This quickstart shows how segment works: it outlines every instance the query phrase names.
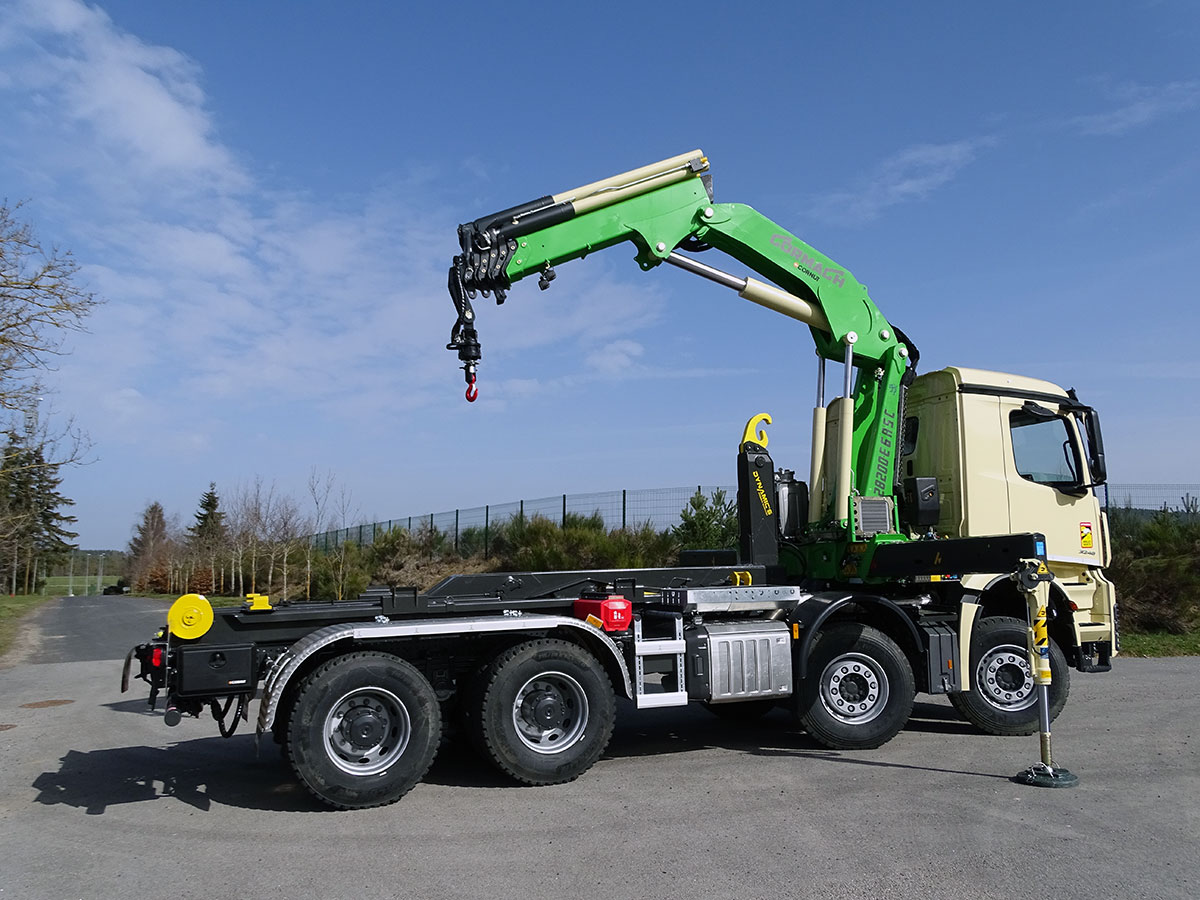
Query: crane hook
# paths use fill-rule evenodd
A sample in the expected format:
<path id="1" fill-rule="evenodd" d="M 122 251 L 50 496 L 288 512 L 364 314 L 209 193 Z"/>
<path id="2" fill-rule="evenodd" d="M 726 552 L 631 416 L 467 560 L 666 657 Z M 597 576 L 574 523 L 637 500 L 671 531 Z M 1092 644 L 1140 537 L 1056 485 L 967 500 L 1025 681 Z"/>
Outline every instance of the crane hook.
<path id="1" fill-rule="evenodd" d="M 475 402 L 478 396 L 478 390 L 475 383 L 477 378 L 473 372 L 467 375 L 468 385 L 465 392 L 465 397 L 468 402 Z"/>

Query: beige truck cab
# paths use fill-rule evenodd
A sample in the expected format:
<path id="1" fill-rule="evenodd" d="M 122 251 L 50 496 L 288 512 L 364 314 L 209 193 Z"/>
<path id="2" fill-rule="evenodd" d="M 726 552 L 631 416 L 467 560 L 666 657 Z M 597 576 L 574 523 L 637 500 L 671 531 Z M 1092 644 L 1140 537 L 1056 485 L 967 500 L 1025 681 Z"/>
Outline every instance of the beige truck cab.
<path id="1" fill-rule="evenodd" d="M 1111 556 L 1106 514 L 1094 490 L 1106 477 L 1099 417 L 1070 391 L 1043 380 L 969 368 L 951 367 L 918 376 L 908 391 L 902 431 L 901 478 L 936 478 L 941 510 L 934 530 L 939 537 L 967 537 L 1032 532 L 1045 535 L 1048 564 L 1055 578 L 1051 585 L 1050 630 L 1054 643 L 1052 705 L 1060 709 L 1069 690 L 1068 664 L 1082 671 L 1106 671 L 1117 646 L 1115 590 L 1103 571 Z M 1036 701 L 1025 645 L 1025 604 L 1006 574 L 963 576 L 959 659 L 971 661 L 958 669 L 961 693 L 950 695 L 957 708 L 980 727 L 998 733 L 1024 733 Z"/>

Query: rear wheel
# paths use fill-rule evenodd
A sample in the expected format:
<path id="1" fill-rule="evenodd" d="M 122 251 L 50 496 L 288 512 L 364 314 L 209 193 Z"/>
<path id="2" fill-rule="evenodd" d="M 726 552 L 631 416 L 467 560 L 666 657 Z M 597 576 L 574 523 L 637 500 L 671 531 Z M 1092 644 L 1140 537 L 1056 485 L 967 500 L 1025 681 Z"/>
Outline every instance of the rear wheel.
<path id="1" fill-rule="evenodd" d="M 911 667 L 905 655 L 892 639 L 878 629 L 855 623 L 838 623 L 817 634 L 808 662 L 807 675 L 796 695 L 796 711 L 804 728 L 815 740 L 832 749 L 871 749 L 886 743 L 902 729 L 911 712 L 915 695 L 915 682 Z"/>
<path id="2" fill-rule="evenodd" d="M 1029 661 L 1026 623 L 1011 617 L 989 617 L 978 622 L 972 635 L 970 669 L 972 687 L 970 691 L 950 693 L 949 699 L 957 711 L 968 721 L 984 732 L 996 735 L 1029 735 L 1039 730 L 1038 692 Z M 1051 721 L 1058 716 L 1064 706 L 1070 691 L 1069 668 L 1064 655 L 1055 641 L 1050 641 L 1051 684 L 1049 693 Z"/>
<path id="3" fill-rule="evenodd" d="M 475 744 L 502 771 L 524 784 L 543 785 L 572 781 L 597 761 L 609 742 L 615 719 L 615 698 L 610 680 L 598 661 L 581 647 L 562 640 L 542 639 L 519 644 L 503 651 L 481 674 L 473 709 L 468 710 L 467 720 Z"/>
<path id="4" fill-rule="evenodd" d="M 373 807 L 395 802 L 424 777 L 437 751 L 441 733 L 441 715 L 436 695 L 424 676 L 408 662 L 386 653 L 363 652 L 344 655 L 324 663 L 307 677 L 298 689 L 287 725 L 287 752 L 296 775 L 314 795 L 331 806 L 344 809 Z"/>

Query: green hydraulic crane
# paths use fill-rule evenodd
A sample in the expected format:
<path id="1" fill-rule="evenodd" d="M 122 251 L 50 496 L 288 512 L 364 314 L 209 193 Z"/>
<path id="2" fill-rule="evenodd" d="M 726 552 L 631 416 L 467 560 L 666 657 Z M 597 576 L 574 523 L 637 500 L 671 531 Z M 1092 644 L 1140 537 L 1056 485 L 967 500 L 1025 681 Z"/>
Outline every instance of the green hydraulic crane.
<path id="1" fill-rule="evenodd" d="M 474 401 L 481 350 L 472 298 L 492 294 L 500 304 L 513 283 L 535 274 L 544 290 L 556 276 L 555 266 L 627 241 L 636 245 L 636 260 L 644 271 L 666 262 L 735 290 L 739 296 L 809 325 L 819 360 L 810 480 L 811 504 L 805 532 L 811 539 L 839 540 L 860 545 L 856 557 L 865 561 L 863 545 L 902 539 L 895 527 L 896 468 L 904 389 L 914 376 L 918 353 L 910 341 L 887 321 L 861 284 L 844 268 L 748 205 L 713 203 L 708 159 L 698 150 L 573 189 L 534 200 L 458 226 L 461 254 L 454 258 L 447 284 L 458 314 L 448 347 L 458 353 L 468 386 L 466 399 Z M 845 560 L 793 548 L 792 564 L 810 575 L 836 577 Z M 741 277 L 699 262 L 687 253 L 716 248 L 765 278 Z M 887 526 L 859 541 L 863 501 L 883 500 Z M 825 397 L 825 360 L 844 364 L 842 395 L 827 406 Z M 850 406 L 852 428 L 840 427 Z M 826 451 L 826 429 L 837 438 Z"/>

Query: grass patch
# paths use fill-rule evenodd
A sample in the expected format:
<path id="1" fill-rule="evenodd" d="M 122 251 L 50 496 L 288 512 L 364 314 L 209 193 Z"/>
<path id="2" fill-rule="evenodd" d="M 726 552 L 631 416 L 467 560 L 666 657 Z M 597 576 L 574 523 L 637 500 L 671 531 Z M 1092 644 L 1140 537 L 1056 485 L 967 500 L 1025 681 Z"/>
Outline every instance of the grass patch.
<path id="1" fill-rule="evenodd" d="M 1200 629 L 1181 634 L 1162 632 L 1134 633 L 1122 632 L 1121 637 L 1121 656 L 1138 657 L 1154 657 L 1193 656 L 1200 655 Z"/>
<path id="2" fill-rule="evenodd" d="M 43 603 L 54 598 L 47 596 L 38 595 L 16 596 L 0 595 L 0 656 L 4 655 L 10 647 L 17 633 L 23 618 Z"/>

